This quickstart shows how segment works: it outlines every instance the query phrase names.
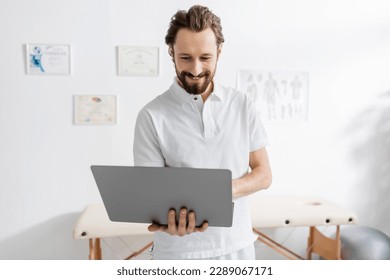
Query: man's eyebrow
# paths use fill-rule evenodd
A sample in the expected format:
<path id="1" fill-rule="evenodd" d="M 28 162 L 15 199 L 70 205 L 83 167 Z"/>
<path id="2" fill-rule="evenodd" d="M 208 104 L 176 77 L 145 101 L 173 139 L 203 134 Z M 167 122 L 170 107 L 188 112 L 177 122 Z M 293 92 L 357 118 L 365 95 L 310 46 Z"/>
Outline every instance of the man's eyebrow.
<path id="1" fill-rule="evenodd" d="M 178 53 L 179 56 L 193 56 L 191 54 L 185 53 Z M 204 53 L 199 56 L 213 56 L 213 54 L 211 53 Z"/>

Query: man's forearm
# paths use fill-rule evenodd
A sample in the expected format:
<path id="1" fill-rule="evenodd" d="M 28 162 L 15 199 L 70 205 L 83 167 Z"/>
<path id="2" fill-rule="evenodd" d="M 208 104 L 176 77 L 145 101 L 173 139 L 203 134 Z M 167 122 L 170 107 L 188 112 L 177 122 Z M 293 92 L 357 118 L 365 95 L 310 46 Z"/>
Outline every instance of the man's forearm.
<path id="1" fill-rule="evenodd" d="M 271 185 L 272 179 L 271 171 L 267 168 L 263 168 L 259 166 L 254 169 L 243 177 L 233 180 L 232 183 L 233 199 L 249 195 L 263 189 L 267 188 Z"/>

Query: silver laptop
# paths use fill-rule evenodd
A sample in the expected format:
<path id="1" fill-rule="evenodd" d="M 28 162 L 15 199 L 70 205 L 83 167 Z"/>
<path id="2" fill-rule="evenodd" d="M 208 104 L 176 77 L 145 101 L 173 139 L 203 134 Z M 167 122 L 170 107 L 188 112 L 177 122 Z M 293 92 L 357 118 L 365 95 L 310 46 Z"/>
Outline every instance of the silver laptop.
<path id="1" fill-rule="evenodd" d="M 228 227 L 232 225 L 233 208 L 232 197 L 232 176 L 230 170 L 218 169 L 207 169 L 160 167 L 103 166 L 94 165 L 91 169 L 110 220 L 119 222 L 154 223 L 167 225 L 167 216 L 169 209 L 174 209 L 178 212 L 183 206 L 196 213 L 196 225 L 199 226 L 205 221 L 209 222 L 209 226 Z"/>

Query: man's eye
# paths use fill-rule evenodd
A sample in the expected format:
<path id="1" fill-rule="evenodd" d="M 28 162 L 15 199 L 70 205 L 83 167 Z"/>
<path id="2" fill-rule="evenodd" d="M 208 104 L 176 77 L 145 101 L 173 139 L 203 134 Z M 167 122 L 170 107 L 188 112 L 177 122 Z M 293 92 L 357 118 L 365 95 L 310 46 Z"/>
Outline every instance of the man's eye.
<path id="1" fill-rule="evenodd" d="M 212 58 L 210 57 L 201 57 L 201 60 L 206 61 L 210 60 Z"/>
<path id="2" fill-rule="evenodd" d="M 191 59 L 190 57 L 181 57 L 182 60 L 186 60 L 187 61 Z"/>

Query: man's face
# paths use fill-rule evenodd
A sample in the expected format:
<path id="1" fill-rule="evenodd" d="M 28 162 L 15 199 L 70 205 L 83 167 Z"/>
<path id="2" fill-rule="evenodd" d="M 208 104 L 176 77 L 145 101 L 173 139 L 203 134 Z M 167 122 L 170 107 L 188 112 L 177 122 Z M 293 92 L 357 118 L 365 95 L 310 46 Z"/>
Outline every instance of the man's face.
<path id="1" fill-rule="evenodd" d="M 218 49 L 214 32 L 209 28 L 199 32 L 194 32 L 183 28 L 178 31 L 172 54 L 179 83 L 188 93 L 198 95 L 203 93 L 211 87 L 211 83 L 215 75 L 218 56 L 220 52 L 220 48 Z"/>

